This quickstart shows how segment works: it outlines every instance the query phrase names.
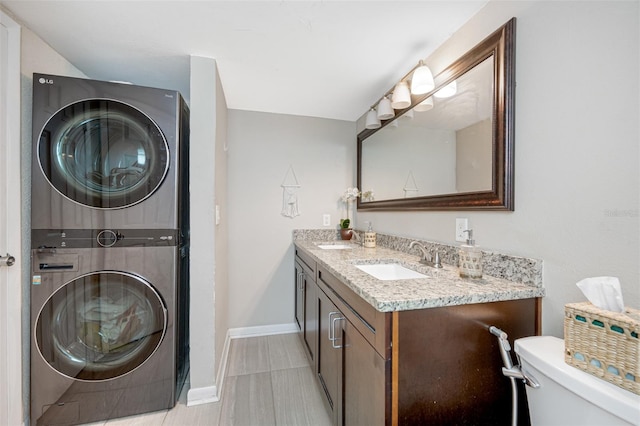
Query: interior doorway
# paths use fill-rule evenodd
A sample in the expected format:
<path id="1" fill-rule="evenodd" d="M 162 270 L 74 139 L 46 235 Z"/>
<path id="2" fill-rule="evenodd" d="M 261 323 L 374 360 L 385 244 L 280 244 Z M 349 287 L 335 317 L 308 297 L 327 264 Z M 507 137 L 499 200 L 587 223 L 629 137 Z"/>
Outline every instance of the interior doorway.
<path id="1" fill-rule="evenodd" d="M 20 98 L 20 26 L 0 9 L 0 378 L 0 424 L 15 425 L 23 424 L 22 365 L 22 324 L 21 247 L 21 200 L 20 187 L 21 183 L 20 170 L 21 157 L 20 152 L 21 141 L 20 128 L 21 105 Z"/>

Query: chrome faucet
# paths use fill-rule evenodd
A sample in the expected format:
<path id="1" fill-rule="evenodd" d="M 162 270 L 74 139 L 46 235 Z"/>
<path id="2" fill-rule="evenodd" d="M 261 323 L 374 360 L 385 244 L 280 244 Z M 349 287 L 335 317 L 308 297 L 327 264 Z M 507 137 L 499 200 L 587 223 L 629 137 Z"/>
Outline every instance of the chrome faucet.
<path id="1" fill-rule="evenodd" d="M 351 235 L 355 238 L 355 242 L 361 245 L 362 245 L 362 241 L 358 233 L 356 232 L 352 229 L 350 229 L 347 233 Z"/>
<path id="2" fill-rule="evenodd" d="M 410 249 L 416 246 L 419 248 L 422 253 L 421 259 L 420 259 L 419 263 L 427 265 L 432 267 L 439 268 L 443 267 L 441 263 L 440 256 L 437 250 L 435 252 L 435 260 L 424 245 L 417 241 L 412 241 L 409 246 Z"/>

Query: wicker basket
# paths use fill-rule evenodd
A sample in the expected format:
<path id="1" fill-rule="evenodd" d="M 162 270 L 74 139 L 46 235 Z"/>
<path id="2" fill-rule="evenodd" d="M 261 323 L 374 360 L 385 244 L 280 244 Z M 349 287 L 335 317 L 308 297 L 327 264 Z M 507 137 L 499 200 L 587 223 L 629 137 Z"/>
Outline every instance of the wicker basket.
<path id="1" fill-rule="evenodd" d="M 565 304 L 564 330 L 565 344 L 565 362 L 570 365 L 607 381 L 636 394 L 640 394 L 640 311 L 632 308 L 626 308 L 624 313 L 619 313 L 603 310 L 587 302 Z"/>

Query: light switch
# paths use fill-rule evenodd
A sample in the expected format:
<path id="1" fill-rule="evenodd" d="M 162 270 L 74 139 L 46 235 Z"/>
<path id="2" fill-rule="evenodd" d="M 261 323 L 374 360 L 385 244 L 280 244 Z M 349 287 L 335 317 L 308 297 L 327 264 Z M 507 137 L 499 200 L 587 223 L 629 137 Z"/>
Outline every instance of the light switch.
<path id="1" fill-rule="evenodd" d="M 215 205 L 215 225 L 219 225 L 220 223 L 220 209 L 219 205 Z"/>

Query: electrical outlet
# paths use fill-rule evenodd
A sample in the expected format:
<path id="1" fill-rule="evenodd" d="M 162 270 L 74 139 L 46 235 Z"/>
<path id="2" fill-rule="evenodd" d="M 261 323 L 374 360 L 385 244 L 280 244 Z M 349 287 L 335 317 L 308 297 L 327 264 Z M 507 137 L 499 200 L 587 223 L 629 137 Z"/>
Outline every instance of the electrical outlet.
<path id="1" fill-rule="evenodd" d="M 330 226 L 331 222 L 331 219 L 330 214 L 323 214 L 323 226 Z"/>
<path id="2" fill-rule="evenodd" d="M 464 231 L 469 229 L 468 226 L 468 219 L 466 218 L 456 218 L 456 238 L 455 236 L 456 241 L 461 242 L 466 242 L 468 233 L 464 232 Z"/>

